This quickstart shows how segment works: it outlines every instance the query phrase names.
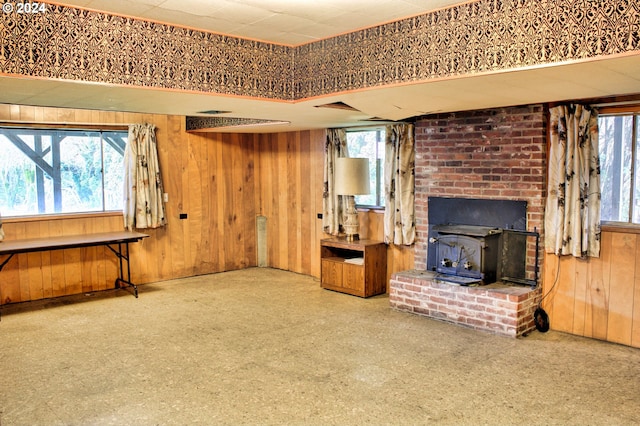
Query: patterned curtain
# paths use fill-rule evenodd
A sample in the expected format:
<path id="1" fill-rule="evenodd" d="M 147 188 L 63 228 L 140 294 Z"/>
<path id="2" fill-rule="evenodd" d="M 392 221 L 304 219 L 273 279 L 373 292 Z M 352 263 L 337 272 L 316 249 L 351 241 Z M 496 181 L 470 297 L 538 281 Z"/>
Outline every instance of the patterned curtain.
<path id="1" fill-rule="evenodd" d="M 125 166 L 124 187 L 124 226 L 129 230 L 136 229 L 157 228 L 166 225 L 163 201 L 163 186 L 159 168 L 155 132 L 155 126 L 151 124 L 135 124 L 129 126 L 128 142 L 125 150 L 124 161 Z"/>
<path id="2" fill-rule="evenodd" d="M 559 255 L 572 255 L 576 257 L 599 257 L 600 249 L 600 173 L 598 139 L 598 127 L 597 112 L 586 106 L 572 104 L 550 108 L 550 152 L 548 193 L 545 217 L 545 246 L 547 252 Z"/>
<path id="3" fill-rule="evenodd" d="M 414 128 L 413 124 L 401 123 L 386 127 L 384 176 L 385 192 L 384 235 L 385 244 L 392 242 L 397 245 L 412 245 L 415 240 L 415 210 L 414 206 L 415 198 L 415 157 Z"/>
<path id="4" fill-rule="evenodd" d="M 0 242 L 3 241 L 5 235 L 4 232 L 2 224 L 2 218 L 0 214 Z"/>
<path id="5" fill-rule="evenodd" d="M 343 220 L 343 208 L 347 206 L 347 203 L 352 203 L 355 207 L 355 200 L 354 196 L 342 196 L 335 194 L 334 187 L 335 183 L 334 178 L 335 159 L 341 157 L 348 157 L 348 152 L 346 138 L 346 131 L 343 129 L 328 129 L 326 143 L 325 142 L 323 205 L 323 228 L 325 233 L 336 236 L 340 233 Z"/>

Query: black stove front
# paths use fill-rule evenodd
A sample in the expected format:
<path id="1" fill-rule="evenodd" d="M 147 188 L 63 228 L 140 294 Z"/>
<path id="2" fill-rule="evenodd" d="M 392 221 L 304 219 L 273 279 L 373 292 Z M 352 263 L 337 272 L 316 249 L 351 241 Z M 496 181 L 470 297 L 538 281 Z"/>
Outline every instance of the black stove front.
<path id="1" fill-rule="evenodd" d="M 435 249 L 435 269 L 440 275 L 441 279 L 464 285 L 479 283 L 488 284 L 496 281 L 498 270 L 500 254 L 500 239 L 502 230 L 496 227 L 469 225 L 442 224 L 433 226 L 433 234 L 429 241 Z"/>
<path id="2" fill-rule="evenodd" d="M 537 281 L 537 233 L 526 232 L 527 203 L 524 201 L 483 199 L 428 197 L 428 234 L 427 269 L 438 273 L 442 279 L 464 285 L 473 284 L 487 284 L 497 281 L 512 281 L 518 283 L 534 285 Z M 532 264 L 527 264 L 527 253 L 534 250 L 536 254 Z M 530 235 L 534 235 L 535 242 L 529 242 Z"/>

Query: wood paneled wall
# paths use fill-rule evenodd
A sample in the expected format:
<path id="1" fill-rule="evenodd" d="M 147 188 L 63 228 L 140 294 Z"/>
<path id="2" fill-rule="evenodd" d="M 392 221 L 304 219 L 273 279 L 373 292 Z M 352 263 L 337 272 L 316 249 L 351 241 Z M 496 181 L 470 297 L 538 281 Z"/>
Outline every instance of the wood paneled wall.
<path id="1" fill-rule="evenodd" d="M 633 346 L 640 347 L 640 234 L 625 232 L 602 231 L 600 258 L 585 260 L 579 259 L 569 256 L 558 257 L 552 254 L 545 255 L 544 274 L 544 294 L 549 293 L 542 303 L 550 318 L 550 325 L 552 329 L 582 336 Z"/>
<path id="2" fill-rule="evenodd" d="M 266 134 L 186 133 L 184 117 L 177 116 L 9 105 L 0 105 L 0 122 L 126 125 L 132 123 L 148 122 L 156 125 L 160 165 L 169 202 L 165 205 L 169 225 L 162 229 L 145 231 L 152 237 L 131 245 L 133 279 L 137 284 L 257 266 L 256 216 L 264 216 L 267 221 L 267 266 L 320 277 L 319 240 L 327 236 L 322 232 L 322 222 L 317 215 L 322 212 L 323 153 L 326 135 L 324 130 Z M 14 257 L 0 273 L 0 303 L 18 302 L 112 288 L 116 273 L 116 257 L 106 248 L 87 248 L 19 255 Z M 106 214 L 5 221 L 6 238 L 25 238 L 55 235 L 65 235 L 123 229 L 120 214 Z M 388 274 L 413 267 L 413 249 L 388 246 Z M 383 240 L 382 213 L 364 210 L 360 215 L 363 237 Z M 187 213 L 188 219 L 180 220 L 179 213 Z"/>
<path id="3" fill-rule="evenodd" d="M 319 277 L 320 267 L 319 241 L 322 237 L 322 221 L 317 216 L 322 210 L 323 157 L 325 130 L 279 133 L 259 135 L 259 170 L 257 176 L 259 214 L 267 219 L 267 264 L 272 267 Z"/>
<path id="4" fill-rule="evenodd" d="M 124 124 L 146 122 L 156 124 L 160 166 L 169 201 L 166 205 L 168 225 L 162 229 L 145 231 L 152 237 L 131 246 L 133 279 L 137 284 L 248 267 L 256 265 L 255 215 L 257 210 L 255 169 L 259 157 L 257 136 L 233 134 L 190 134 L 185 131 L 185 117 L 175 116 L 0 105 L 0 121 L 14 121 L 73 124 Z M 0 301 L 4 303 L 38 299 L 45 297 L 79 293 L 112 287 L 115 276 L 115 256 L 107 249 L 86 248 L 15 256 L 1 272 Z M 101 215 L 18 221 L 9 219 L 4 225 L 7 238 L 25 238 L 123 229 L 121 215 Z M 189 215 L 186 220 L 179 220 L 180 212 Z"/>

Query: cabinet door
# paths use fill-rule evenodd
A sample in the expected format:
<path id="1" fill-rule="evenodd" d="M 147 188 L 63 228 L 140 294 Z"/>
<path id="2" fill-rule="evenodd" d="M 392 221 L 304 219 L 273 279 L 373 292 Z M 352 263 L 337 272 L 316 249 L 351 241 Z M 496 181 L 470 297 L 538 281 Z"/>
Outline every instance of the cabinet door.
<path id="1" fill-rule="evenodd" d="M 364 294 L 365 289 L 364 274 L 364 267 L 361 265 L 356 265 L 345 263 L 343 266 L 343 277 L 342 286 L 349 289 L 356 291 L 360 294 Z"/>
<path id="2" fill-rule="evenodd" d="M 343 276 L 343 266 L 342 262 L 335 262 L 337 261 L 323 259 L 321 263 L 321 268 L 322 284 L 326 284 L 334 286 L 342 286 Z"/>

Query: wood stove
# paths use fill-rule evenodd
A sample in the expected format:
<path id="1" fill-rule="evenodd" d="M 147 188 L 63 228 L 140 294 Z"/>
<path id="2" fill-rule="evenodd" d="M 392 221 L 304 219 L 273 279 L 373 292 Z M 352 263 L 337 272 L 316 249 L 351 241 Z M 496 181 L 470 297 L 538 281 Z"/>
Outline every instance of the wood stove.
<path id="1" fill-rule="evenodd" d="M 435 248 L 435 254 L 436 260 L 435 269 L 440 275 L 441 279 L 464 285 L 468 285 L 478 283 L 487 284 L 495 282 L 498 273 L 500 254 L 500 238 L 503 231 L 499 228 L 487 226 L 469 225 L 442 224 L 433 226 L 433 235 L 429 241 Z"/>

